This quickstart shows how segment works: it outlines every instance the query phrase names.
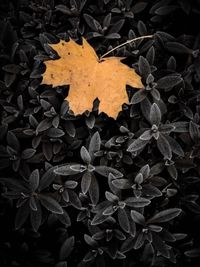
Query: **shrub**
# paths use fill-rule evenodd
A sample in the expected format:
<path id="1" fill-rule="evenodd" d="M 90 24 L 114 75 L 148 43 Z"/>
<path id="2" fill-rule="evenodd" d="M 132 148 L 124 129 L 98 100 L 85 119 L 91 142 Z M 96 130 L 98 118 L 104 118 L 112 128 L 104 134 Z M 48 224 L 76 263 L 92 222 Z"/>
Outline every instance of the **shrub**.
<path id="1" fill-rule="evenodd" d="M 200 254 L 199 225 L 200 220 L 199 191 L 200 127 L 199 110 L 200 67 L 199 47 L 200 43 L 198 25 L 200 7 L 198 1 L 160 1 L 102 0 L 98 1 L 82 0 L 45 0 L 15 1 L 9 0 L 0 4 L 0 68 L 0 108 L 1 112 L 0 141 L 1 226 L 0 257 L 1 266 L 17 266 L 30 267 L 53 266 L 57 267 L 108 266 L 113 263 L 117 266 L 198 266 Z M 78 116 L 74 116 L 65 100 L 69 88 L 65 86 L 53 88 L 46 85 L 40 85 L 41 75 L 45 70 L 43 61 L 59 57 L 48 45 L 70 37 L 78 42 L 83 35 L 95 49 L 98 55 L 102 55 L 114 47 L 132 38 L 153 34 L 153 39 L 139 40 L 114 51 L 112 55 L 126 57 L 124 63 L 135 68 L 146 88 L 139 90 L 127 87 L 130 105 L 125 105 L 115 121 L 104 113 L 98 114 L 98 101 L 95 101 L 93 111 Z"/>

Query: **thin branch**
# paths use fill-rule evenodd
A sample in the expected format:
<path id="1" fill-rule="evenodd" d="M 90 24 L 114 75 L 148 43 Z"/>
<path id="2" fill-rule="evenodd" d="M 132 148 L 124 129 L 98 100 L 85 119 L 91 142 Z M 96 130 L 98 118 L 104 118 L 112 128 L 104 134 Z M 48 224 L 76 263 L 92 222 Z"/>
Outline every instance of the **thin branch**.
<path id="1" fill-rule="evenodd" d="M 126 41 L 126 42 L 119 45 L 110 50 L 104 54 L 100 57 L 100 60 L 115 50 L 125 45 L 141 39 L 153 38 L 153 35 L 148 35 L 139 37 Z"/>

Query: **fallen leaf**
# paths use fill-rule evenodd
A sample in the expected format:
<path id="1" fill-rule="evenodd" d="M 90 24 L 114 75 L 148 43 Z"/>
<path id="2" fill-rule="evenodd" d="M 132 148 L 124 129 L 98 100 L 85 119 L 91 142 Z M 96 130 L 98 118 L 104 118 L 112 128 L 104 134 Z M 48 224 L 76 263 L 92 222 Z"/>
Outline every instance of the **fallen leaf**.
<path id="1" fill-rule="evenodd" d="M 83 41 L 82 45 L 77 44 L 76 42 L 70 39 L 70 41 L 66 42 L 62 40 L 58 43 L 49 45 L 59 54 L 60 59 L 54 60 L 49 60 L 45 62 L 46 70 L 43 75 L 42 84 L 52 85 L 52 87 L 66 85 L 70 85 L 69 95 L 65 98 L 69 102 L 69 106 L 75 115 L 81 114 L 87 110 L 92 112 L 93 102 L 97 97 L 99 100 L 99 112 L 105 112 L 107 115 L 116 119 L 117 115 L 122 109 L 122 103 L 129 103 L 128 96 L 126 90 L 126 84 L 136 88 L 143 88 L 140 75 L 136 74 L 135 70 L 120 62 L 124 57 L 110 57 L 99 59 L 95 51 L 83 37 Z"/>

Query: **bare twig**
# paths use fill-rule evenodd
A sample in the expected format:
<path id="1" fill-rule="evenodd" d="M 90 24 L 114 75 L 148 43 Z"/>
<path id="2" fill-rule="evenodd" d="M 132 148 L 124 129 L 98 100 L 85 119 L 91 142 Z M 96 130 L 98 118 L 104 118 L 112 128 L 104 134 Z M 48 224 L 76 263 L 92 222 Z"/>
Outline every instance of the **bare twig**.
<path id="1" fill-rule="evenodd" d="M 141 39 L 153 38 L 153 35 L 148 35 L 139 37 L 126 41 L 126 42 L 119 45 L 110 50 L 104 54 L 100 57 L 100 60 L 115 50 L 125 45 Z"/>

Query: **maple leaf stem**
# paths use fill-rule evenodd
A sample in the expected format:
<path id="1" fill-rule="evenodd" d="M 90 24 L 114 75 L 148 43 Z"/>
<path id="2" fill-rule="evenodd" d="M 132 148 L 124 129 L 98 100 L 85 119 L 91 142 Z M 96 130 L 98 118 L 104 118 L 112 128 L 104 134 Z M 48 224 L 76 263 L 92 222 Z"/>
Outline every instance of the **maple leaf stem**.
<path id="1" fill-rule="evenodd" d="M 141 36 L 127 41 L 115 47 L 104 54 L 100 57 L 100 60 L 115 50 L 125 45 L 141 39 L 153 38 L 153 35 L 148 35 L 144 36 Z"/>

